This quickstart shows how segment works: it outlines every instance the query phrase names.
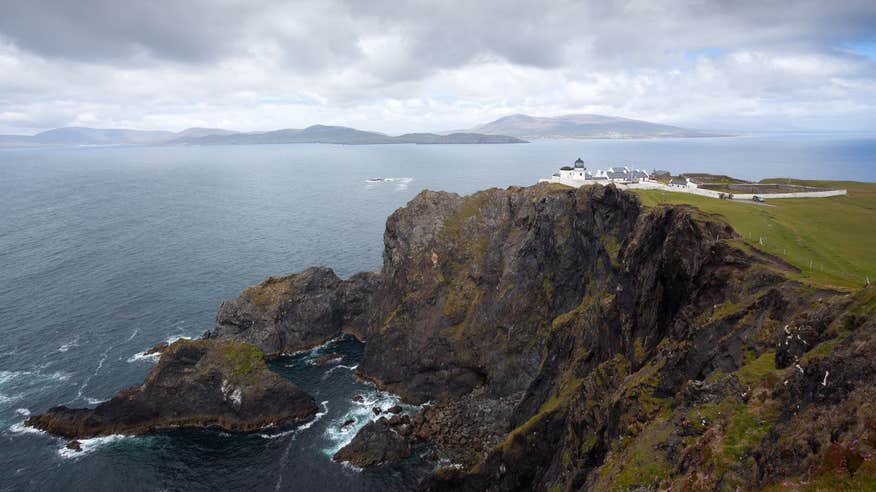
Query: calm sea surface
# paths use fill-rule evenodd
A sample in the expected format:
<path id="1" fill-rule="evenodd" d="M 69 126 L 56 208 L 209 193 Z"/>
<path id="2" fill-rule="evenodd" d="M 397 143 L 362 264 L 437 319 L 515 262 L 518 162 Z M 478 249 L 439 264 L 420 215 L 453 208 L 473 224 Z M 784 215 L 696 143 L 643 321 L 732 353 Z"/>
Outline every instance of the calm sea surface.
<path id="1" fill-rule="evenodd" d="M 641 168 L 724 173 L 744 178 L 785 177 L 876 181 L 876 138 L 870 136 L 785 135 L 707 139 L 632 141 L 544 141 L 523 145 L 413 146 L 267 145 L 263 146 L 0 149 L 0 490 L 185 490 L 212 489 L 385 490 L 410 488 L 423 470 L 401 473 L 394 469 L 361 472 L 332 463 L 329 456 L 351 438 L 355 430 L 340 432 L 339 424 L 352 417 L 360 428 L 367 421 L 371 404 L 396 401 L 350 377 L 363 349 L 359 342 L 343 339 L 330 347 L 276 361 L 272 366 L 315 396 L 323 408 L 317 420 L 302 427 L 249 434 L 230 434 L 213 431 L 174 431 L 146 437 L 112 437 L 86 441 L 82 453 L 67 452 L 62 441 L 22 428 L 24 417 L 57 404 L 89 406 L 111 397 L 118 389 L 140 383 L 154 362 L 140 353 L 162 340 L 198 336 L 211 326 L 219 303 L 269 275 L 293 272 L 315 264 L 331 266 L 342 276 L 380 268 L 384 218 L 424 188 L 469 193 L 484 188 L 531 184 L 580 156 L 592 167 L 626 164 Z M 344 354 L 341 365 L 316 366 L 306 363 L 324 349 Z M 357 392 L 368 396 L 365 406 L 349 401 Z M 370 183 L 369 178 L 386 178 L 386 182 Z"/>

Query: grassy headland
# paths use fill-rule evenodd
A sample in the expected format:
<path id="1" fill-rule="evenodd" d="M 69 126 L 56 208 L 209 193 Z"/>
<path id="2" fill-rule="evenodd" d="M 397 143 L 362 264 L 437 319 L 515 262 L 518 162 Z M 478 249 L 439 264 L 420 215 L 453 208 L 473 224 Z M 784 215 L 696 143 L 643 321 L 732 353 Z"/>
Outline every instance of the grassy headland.
<path id="1" fill-rule="evenodd" d="M 720 215 L 743 236 L 746 243 L 782 258 L 800 269 L 802 279 L 816 284 L 835 287 L 856 288 L 863 286 L 866 276 L 876 283 L 876 184 L 847 181 L 820 181 L 788 180 L 783 178 L 763 180 L 762 183 L 777 182 L 848 190 L 848 195 L 826 198 L 772 199 L 765 205 L 737 201 L 721 200 L 690 194 L 651 190 L 635 190 L 647 207 L 662 204 L 690 204 L 708 213 Z"/>

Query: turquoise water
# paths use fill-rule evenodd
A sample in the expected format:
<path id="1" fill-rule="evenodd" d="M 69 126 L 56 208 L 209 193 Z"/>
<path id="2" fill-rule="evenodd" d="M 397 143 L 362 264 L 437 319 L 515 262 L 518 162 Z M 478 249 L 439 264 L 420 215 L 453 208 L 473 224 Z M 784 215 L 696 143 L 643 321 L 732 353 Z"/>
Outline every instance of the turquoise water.
<path id="1" fill-rule="evenodd" d="M 274 146 L 0 149 L 0 470 L 0 489 L 68 490 L 72 487 L 98 490 L 225 489 L 387 490 L 409 488 L 422 471 L 381 470 L 360 472 L 332 463 L 328 456 L 352 435 L 337 432 L 337 425 L 352 415 L 363 423 L 367 413 L 349 401 L 356 392 L 387 403 L 393 398 L 354 380 L 345 367 L 307 365 L 308 353 L 276 362 L 273 367 L 325 402 L 322 417 L 306 428 L 242 435 L 205 431 L 169 432 L 147 437 L 105 439 L 86 443 L 86 453 L 67 453 L 60 440 L 20 428 L 25 416 L 58 404 L 87 407 L 112 396 L 118 389 L 141 382 L 154 361 L 138 355 L 160 341 L 182 336 L 196 337 L 211 326 L 220 302 L 270 275 L 296 271 L 315 264 L 331 266 L 342 276 L 380 268 L 384 218 L 424 188 L 468 193 L 487 187 L 531 184 L 581 155 L 591 167 L 625 164 L 648 169 L 717 172 L 753 179 L 778 176 L 876 181 L 876 138 L 865 136 L 798 135 L 649 141 L 542 141 L 525 145 L 385 146 L 278 145 Z M 345 354 L 341 366 L 355 366 L 362 346 L 348 339 L 329 349 Z M 376 177 L 392 179 L 375 183 L 367 181 Z"/>

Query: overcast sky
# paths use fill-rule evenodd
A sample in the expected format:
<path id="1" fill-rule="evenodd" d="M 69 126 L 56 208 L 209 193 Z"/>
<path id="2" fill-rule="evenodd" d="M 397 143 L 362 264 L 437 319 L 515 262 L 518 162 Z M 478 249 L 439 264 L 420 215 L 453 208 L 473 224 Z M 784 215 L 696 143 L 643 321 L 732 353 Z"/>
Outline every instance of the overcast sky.
<path id="1" fill-rule="evenodd" d="M 303 127 L 314 123 L 337 124 L 393 133 L 464 128 L 516 112 L 548 116 L 569 113 L 592 113 L 630 117 L 711 129 L 765 130 L 779 128 L 859 130 L 876 128 L 876 1 L 687 1 L 569 2 L 345 0 L 284 2 L 234 1 L 0 0 L 0 133 L 26 134 L 59 126 L 113 127 L 180 130 L 194 125 L 249 130 Z"/>

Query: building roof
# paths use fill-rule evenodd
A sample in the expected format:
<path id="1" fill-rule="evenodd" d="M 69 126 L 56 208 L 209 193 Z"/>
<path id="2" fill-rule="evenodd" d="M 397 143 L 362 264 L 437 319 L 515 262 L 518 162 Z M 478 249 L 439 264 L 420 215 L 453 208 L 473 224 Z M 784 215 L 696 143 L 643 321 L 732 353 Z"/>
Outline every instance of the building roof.
<path id="1" fill-rule="evenodd" d="M 572 170 L 573 170 L 573 168 L 569 166 L 564 166 L 559 169 L 565 171 Z"/>

